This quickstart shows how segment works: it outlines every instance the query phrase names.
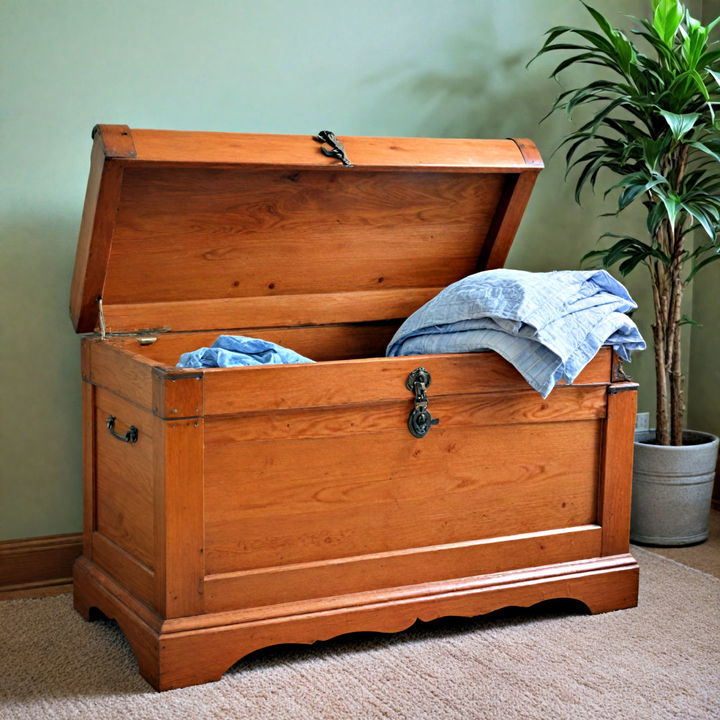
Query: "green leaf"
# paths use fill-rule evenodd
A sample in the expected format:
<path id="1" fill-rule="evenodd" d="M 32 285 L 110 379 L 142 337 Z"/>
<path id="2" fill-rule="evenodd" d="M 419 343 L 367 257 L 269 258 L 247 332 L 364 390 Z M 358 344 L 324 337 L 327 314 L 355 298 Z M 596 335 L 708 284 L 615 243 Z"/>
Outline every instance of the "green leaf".
<path id="1" fill-rule="evenodd" d="M 708 34 L 708 30 L 697 21 L 689 17 L 688 24 L 687 34 L 683 42 L 683 53 L 689 69 L 694 70 L 697 68 L 700 59 L 707 44 Z"/>
<path id="2" fill-rule="evenodd" d="M 681 203 L 681 207 L 687 211 L 691 216 L 697 220 L 708 235 L 713 240 L 715 239 L 716 233 L 712 219 L 708 214 L 705 208 L 702 207 L 696 203 L 687 202 Z"/>
<path id="3" fill-rule="evenodd" d="M 636 253 L 636 254 L 632 256 L 625 260 L 619 265 L 618 270 L 623 277 L 627 275 L 635 269 L 635 267 L 646 259 L 646 256 L 641 255 L 640 253 Z"/>
<path id="4" fill-rule="evenodd" d="M 710 156 L 719 162 L 720 162 L 720 154 L 719 154 L 705 144 L 697 141 L 689 143 L 690 146 L 693 147 Z"/>
<path id="5" fill-rule="evenodd" d="M 690 282 L 700 269 L 706 266 L 712 262 L 716 261 L 720 259 L 720 247 L 716 252 L 716 253 L 700 262 L 693 268 L 691 272 L 686 279 L 685 282 Z"/>
<path id="6" fill-rule="evenodd" d="M 554 78 L 564 70 L 569 67 L 575 64 L 596 64 L 593 62 L 585 62 L 593 59 L 597 57 L 596 56 L 595 52 L 590 52 L 580 53 L 564 60 L 553 70 L 549 77 Z"/>
<path id="7" fill-rule="evenodd" d="M 696 70 L 691 70 L 690 75 L 695 84 L 697 88 L 702 94 L 706 101 L 710 101 L 710 95 L 704 82 L 702 78 Z"/>
<path id="8" fill-rule="evenodd" d="M 641 173 L 632 173 L 623 178 L 605 191 L 604 197 L 613 190 L 619 187 L 624 187 L 618 199 L 618 212 L 622 211 L 640 195 L 659 185 L 668 182 L 663 176 L 657 173 L 653 173 L 653 177 L 648 178 L 648 174 L 640 172 Z"/>
<path id="9" fill-rule="evenodd" d="M 720 57 L 720 48 L 715 50 L 709 50 L 705 53 L 701 57 L 698 65 L 707 69 Z M 718 43 L 713 43 L 714 45 Z"/>
<path id="10" fill-rule="evenodd" d="M 612 40 L 615 32 L 609 21 L 599 12 L 584 2 L 581 2 L 595 20 L 598 25 L 608 37 Z"/>
<path id="11" fill-rule="evenodd" d="M 631 173 L 623 177 L 616 183 L 609 187 L 604 194 L 604 198 L 613 190 L 619 187 L 624 187 L 637 184 L 643 184 L 647 179 L 647 175 L 642 172 L 634 172 L 636 173 Z"/>
<path id="12" fill-rule="evenodd" d="M 642 146 L 643 156 L 648 167 L 652 172 L 658 174 L 656 168 L 662 165 L 662 160 L 666 156 L 672 142 L 672 134 L 666 132 L 658 139 L 646 137 L 641 138 L 640 142 Z"/>
<path id="13" fill-rule="evenodd" d="M 548 31 L 541 52 L 567 51 L 555 69 L 555 75 L 572 66 L 592 65 L 609 70 L 615 75 L 597 72 L 591 83 L 558 94 L 551 112 L 561 110 L 573 118 L 583 117 L 560 143 L 568 173 L 578 171 L 575 186 L 576 201 L 587 185 L 618 190 L 617 214 L 632 204 L 642 204 L 647 214 L 647 243 L 634 238 L 616 236 L 615 244 L 605 250 L 594 250 L 582 259 L 602 259 L 604 266 L 618 266 L 622 274 L 633 271 L 641 262 L 671 264 L 665 238 L 674 239 L 682 263 L 702 265 L 708 252 L 690 255 L 688 248 L 691 229 L 702 228 L 715 248 L 720 231 L 720 111 L 720 44 L 709 39 L 711 25 L 694 20 L 686 10 L 687 0 L 652 0 L 652 20 L 640 20 L 631 41 L 602 13 L 589 5 L 593 0 L 581 0 L 595 23 L 588 29 L 559 26 Z M 636 47 L 635 37 L 642 38 Z"/>
<path id="14" fill-rule="evenodd" d="M 671 130 L 674 139 L 679 140 L 692 129 L 700 116 L 699 113 L 676 114 L 665 110 L 660 110 L 660 114 L 665 118 Z"/>
<path id="15" fill-rule="evenodd" d="M 642 23 L 644 27 L 648 28 L 648 32 L 633 30 L 633 34 L 636 34 L 642 37 L 655 49 L 665 66 L 677 68 L 677 61 L 670 47 L 659 37 L 653 27 L 643 19 Z M 653 64 L 660 68 L 660 64 L 654 63 Z"/>
<path id="16" fill-rule="evenodd" d="M 675 227 L 678 212 L 681 210 L 681 200 L 675 193 L 663 194 L 660 195 L 663 204 L 666 210 L 668 219 L 671 225 Z"/>
<path id="17" fill-rule="evenodd" d="M 704 325 L 693 320 L 684 314 L 678 323 L 680 325 L 689 325 L 700 328 Z"/>
<path id="18" fill-rule="evenodd" d="M 597 258 L 598 259 L 605 256 L 607 254 L 607 250 L 595 250 L 589 252 L 582 256 L 580 262 L 581 266 L 585 264 L 586 260 L 589 260 Z"/>
<path id="19" fill-rule="evenodd" d="M 614 51 L 613 56 L 624 73 L 628 73 L 632 64 L 636 59 L 636 53 L 634 48 L 624 35 L 612 27 L 609 21 L 599 12 L 584 2 L 583 4 L 612 44 Z"/>
<path id="20" fill-rule="evenodd" d="M 646 192 L 656 186 L 666 181 L 662 178 L 656 178 L 642 185 L 631 185 L 625 188 L 620 195 L 618 201 L 618 211 L 621 211 L 631 204 L 638 196 Z"/>
<path id="21" fill-rule="evenodd" d="M 683 18 L 683 12 L 678 0 L 653 0 L 653 16 L 652 25 L 655 30 L 666 46 L 672 47 L 673 40 Z"/>
<path id="22" fill-rule="evenodd" d="M 619 261 L 625 256 L 630 254 L 634 255 L 640 252 L 644 257 L 648 254 L 648 248 L 642 244 L 631 238 L 627 238 L 619 241 L 609 248 L 604 261 L 605 266 L 610 266 Z"/>

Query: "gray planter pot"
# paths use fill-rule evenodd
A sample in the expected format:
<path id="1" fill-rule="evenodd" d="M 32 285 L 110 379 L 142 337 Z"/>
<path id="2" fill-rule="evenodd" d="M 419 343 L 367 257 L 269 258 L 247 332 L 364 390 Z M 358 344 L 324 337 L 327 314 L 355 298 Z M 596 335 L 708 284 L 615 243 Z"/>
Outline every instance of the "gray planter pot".
<path id="1" fill-rule="evenodd" d="M 685 430 L 683 437 L 685 446 L 663 446 L 651 444 L 655 436 L 654 430 L 636 433 L 634 447 L 634 458 L 631 525 L 631 540 L 638 543 L 667 546 L 677 546 L 693 544 L 706 540 L 708 536 L 708 524 L 713 484 L 720 440 L 712 434 Z"/>

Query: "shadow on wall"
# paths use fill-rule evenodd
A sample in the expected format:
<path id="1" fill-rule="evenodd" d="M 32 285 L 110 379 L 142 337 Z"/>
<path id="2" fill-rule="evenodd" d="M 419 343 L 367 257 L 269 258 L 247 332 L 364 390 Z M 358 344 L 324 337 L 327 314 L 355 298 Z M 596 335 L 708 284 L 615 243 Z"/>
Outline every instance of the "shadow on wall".
<path id="1" fill-rule="evenodd" d="M 448 69 L 420 71 L 408 67 L 394 68 L 382 75 L 367 76 L 366 82 L 385 88 L 385 96 L 395 98 L 399 104 L 423 108 L 415 123 L 419 135 L 439 137 L 501 138 L 506 137 L 528 137 L 536 143 L 544 159 L 546 168 L 541 175 L 511 257 L 515 266 L 530 270 L 577 268 L 583 254 L 594 247 L 601 233 L 612 229 L 612 219 L 596 220 L 600 214 L 609 210 L 611 206 L 602 202 L 602 195 L 584 194 L 582 208 L 575 203 L 572 182 L 565 182 L 563 154 L 552 155 L 570 125 L 562 113 L 557 113 L 541 122 L 561 89 L 585 84 L 588 80 L 572 68 L 564 77 L 562 86 L 547 77 L 554 65 L 543 59 L 526 70 L 525 66 L 543 41 L 539 30 L 535 47 L 499 49 L 494 35 L 470 29 L 463 35 L 454 37 L 447 44 Z M 532 241 L 535 247 L 527 246 L 523 239 L 529 231 L 541 238 L 553 229 L 553 243 Z M 624 224 L 637 222 L 631 209 L 623 219 Z"/>
<path id="2" fill-rule="evenodd" d="M 560 91 L 572 87 L 583 87 L 593 75 L 592 71 L 570 68 L 562 77 L 562 84 L 547 77 L 555 64 L 544 57 L 527 69 L 526 64 L 542 44 L 542 29 L 537 31 L 537 43 L 531 46 L 499 48 L 497 36 L 474 27 L 448 41 L 444 52 L 447 70 L 442 71 L 397 67 L 382 75 L 367 76 L 366 82 L 384 88 L 384 96 L 395 98 L 399 104 L 423 108 L 415 123 L 419 134 L 428 136 L 485 138 L 526 137 L 535 141 L 547 166 L 541 174 L 509 259 L 509 264 L 526 270 L 576 269 L 586 251 L 596 248 L 599 237 L 605 232 L 622 232 L 644 227 L 642 208 L 630 208 L 618 219 L 599 216 L 613 209 L 611 199 L 604 201 L 601 193 L 584 192 L 581 207 L 574 200 L 574 175 L 565 181 L 564 152 L 552 154 L 572 126 L 562 112 L 555 113 L 542 122 Z M 628 283 L 641 293 L 640 284 L 631 279 Z"/>
<path id="3" fill-rule="evenodd" d="M 446 43 L 446 55 L 454 66 L 443 73 L 433 70 L 417 73 L 413 68 L 403 67 L 388 68 L 381 74 L 370 74 L 365 79 L 365 84 L 377 86 L 388 85 L 388 94 L 395 98 L 401 95 L 409 96 L 409 102 L 402 105 L 418 107 L 418 98 L 426 102 L 421 117 L 416 119 L 420 135 L 443 137 L 501 137 L 519 126 L 534 127 L 547 110 L 548 92 L 531 92 L 534 86 L 524 68 L 531 55 L 531 51 L 519 51 L 503 54 L 485 34 L 468 31 L 467 36 L 455 36 Z M 524 101 L 519 113 L 510 115 L 506 110 L 517 106 L 520 99 Z"/>

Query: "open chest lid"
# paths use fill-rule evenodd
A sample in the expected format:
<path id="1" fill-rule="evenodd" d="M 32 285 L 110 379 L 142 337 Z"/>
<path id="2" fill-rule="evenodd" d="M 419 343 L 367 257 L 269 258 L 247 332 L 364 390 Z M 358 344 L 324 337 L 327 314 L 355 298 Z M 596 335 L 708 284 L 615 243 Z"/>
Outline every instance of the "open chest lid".
<path id="1" fill-rule="evenodd" d="M 355 137 L 341 137 L 351 167 L 322 152 L 333 149 L 309 136 L 134 130 L 122 125 L 97 125 L 93 132 L 94 143 L 71 292 L 71 317 L 78 333 L 97 331 L 101 298 L 107 332 L 212 330 L 380 321 L 406 317 L 451 282 L 480 270 L 503 266 L 543 160 L 530 140 L 479 140 Z"/>

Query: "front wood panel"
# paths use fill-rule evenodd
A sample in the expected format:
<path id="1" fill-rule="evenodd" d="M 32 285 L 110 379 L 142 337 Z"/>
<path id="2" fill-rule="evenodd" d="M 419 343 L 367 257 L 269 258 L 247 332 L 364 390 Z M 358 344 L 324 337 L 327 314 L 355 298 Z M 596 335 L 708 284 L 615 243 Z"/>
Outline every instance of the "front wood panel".
<path id="1" fill-rule="evenodd" d="M 98 387 L 96 395 L 97 406 L 95 430 L 96 464 L 95 497 L 96 531 L 149 568 L 153 567 L 154 540 L 153 529 L 153 415 Z M 135 444 L 124 443 L 110 435 L 105 424 L 106 418 L 111 415 L 117 418 L 117 431 L 123 434 L 130 425 L 134 425 L 139 429 L 138 440 Z"/>
<path id="2" fill-rule="evenodd" d="M 380 553 L 334 560 L 266 568 L 241 572 L 210 575 L 204 579 L 205 605 L 207 613 L 295 602 L 312 598 L 330 597 L 413 585 L 420 578 L 426 582 L 504 572 L 528 567 L 540 567 L 562 562 L 570 562 L 600 555 L 601 529 L 596 526 L 582 526 L 574 528 L 392 552 Z"/>
<path id="3" fill-rule="evenodd" d="M 595 521 L 598 469 L 603 421 L 584 420 L 558 423 L 433 429 L 423 441 L 411 437 L 405 427 L 368 435 L 262 441 L 229 438 L 220 424 L 207 423 L 205 448 L 206 570 L 208 574 L 275 566 L 584 525 Z"/>
<path id="4" fill-rule="evenodd" d="M 499 202 L 506 176 L 499 174 L 484 175 L 400 172 L 390 174 L 356 170 L 334 172 L 260 171 L 166 168 L 157 169 L 126 167 L 103 296 L 105 305 L 149 302 L 347 292 L 401 288 L 441 287 L 476 271 L 481 249 Z"/>
<path id="5" fill-rule="evenodd" d="M 211 430 L 214 443 L 284 439 L 332 438 L 404 429 L 413 404 L 410 395 L 406 402 L 379 403 L 362 408 L 354 407 L 311 408 L 284 410 L 268 413 L 248 413 L 235 416 L 209 419 L 206 424 Z M 555 393 L 552 398 L 544 399 L 534 391 L 502 392 L 461 396 L 445 396 L 431 399 L 430 407 L 433 417 L 439 419 L 442 429 L 496 425 L 557 422 L 600 419 L 605 417 L 607 402 L 606 386 L 577 386 Z"/>
<path id="6" fill-rule="evenodd" d="M 535 393 L 514 367 L 495 352 L 412 356 L 393 358 L 375 358 L 323 363 L 212 369 L 204 371 L 204 410 L 206 415 L 219 415 L 268 410 L 347 405 L 360 409 L 368 404 L 393 400 L 409 401 L 412 397 L 405 384 L 408 374 L 420 365 L 432 374 L 432 383 L 428 390 L 431 406 L 433 399 L 446 395 L 465 395 L 479 393 L 525 391 L 529 395 Z M 575 385 L 609 383 L 612 349 L 602 348 L 576 379 Z M 569 389 L 560 383 L 553 392 L 550 402 Z"/>

